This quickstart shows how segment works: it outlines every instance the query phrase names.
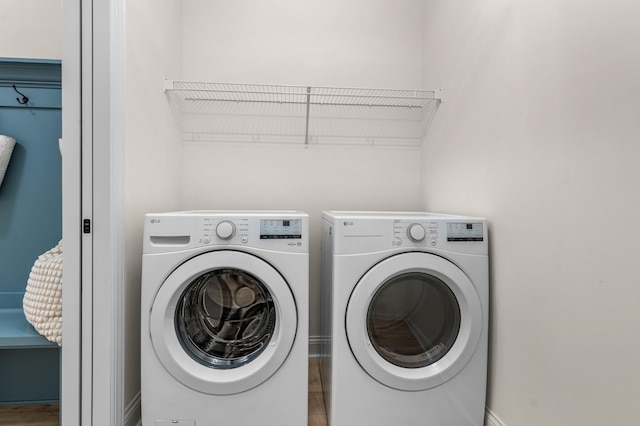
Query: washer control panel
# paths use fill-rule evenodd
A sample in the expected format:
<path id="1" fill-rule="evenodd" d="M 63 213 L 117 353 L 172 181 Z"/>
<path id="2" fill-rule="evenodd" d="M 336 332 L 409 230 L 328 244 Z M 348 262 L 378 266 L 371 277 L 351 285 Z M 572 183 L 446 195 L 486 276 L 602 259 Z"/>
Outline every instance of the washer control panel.
<path id="1" fill-rule="evenodd" d="M 217 211 L 196 210 L 170 213 L 150 213 L 145 215 L 143 254 L 162 253 L 201 247 L 242 247 L 298 253 L 308 253 L 309 245 L 309 221 L 307 213 L 295 211 Z"/>
<path id="2" fill-rule="evenodd" d="M 299 217 L 269 217 L 265 218 L 253 217 L 244 217 L 222 218 L 215 216 L 202 216 L 198 224 L 198 236 L 195 242 L 197 246 L 224 245 L 245 245 L 253 247 L 274 248 L 280 248 L 284 250 L 299 249 L 309 246 L 306 236 L 306 221 Z"/>
<path id="3" fill-rule="evenodd" d="M 302 219 L 260 219 L 260 239 L 302 239 Z"/>
<path id="4" fill-rule="evenodd" d="M 225 243 L 247 243 L 249 239 L 249 219 L 221 219 L 214 216 L 210 217 L 201 217 L 199 225 L 199 235 L 196 243 L 199 245 L 205 245 Z"/>

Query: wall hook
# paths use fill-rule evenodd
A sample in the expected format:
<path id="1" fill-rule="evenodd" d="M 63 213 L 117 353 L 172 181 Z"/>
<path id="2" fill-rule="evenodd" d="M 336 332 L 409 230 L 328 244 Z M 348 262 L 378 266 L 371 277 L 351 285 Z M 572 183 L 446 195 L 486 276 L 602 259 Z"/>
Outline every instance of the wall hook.
<path id="1" fill-rule="evenodd" d="M 23 97 L 21 98 L 23 99 L 17 98 L 15 99 L 19 102 L 17 103 L 24 105 L 28 103 L 29 99 L 29 98 L 19 91 L 17 89 L 14 83 L 12 86 L 15 91 L 16 92 Z"/>

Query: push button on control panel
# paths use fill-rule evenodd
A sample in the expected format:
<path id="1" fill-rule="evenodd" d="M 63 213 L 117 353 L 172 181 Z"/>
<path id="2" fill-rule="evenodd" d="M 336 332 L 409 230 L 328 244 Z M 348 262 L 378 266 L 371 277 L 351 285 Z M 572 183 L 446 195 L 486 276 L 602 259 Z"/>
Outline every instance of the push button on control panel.
<path id="1" fill-rule="evenodd" d="M 428 236 L 429 244 L 433 247 L 435 247 L 438 243 L 438 224 L 435 222 L 430 222 L 428 225 Z"/>

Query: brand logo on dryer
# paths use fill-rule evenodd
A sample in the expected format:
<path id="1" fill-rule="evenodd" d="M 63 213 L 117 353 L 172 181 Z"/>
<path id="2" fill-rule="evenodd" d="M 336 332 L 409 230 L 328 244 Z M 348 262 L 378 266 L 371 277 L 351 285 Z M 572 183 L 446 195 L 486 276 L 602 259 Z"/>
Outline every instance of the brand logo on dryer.
<path id="1" fill-rule="evenodd" d="M 343 224 L 345 226 L 353 226 L 354 224 L 354 222 L 352 221 L 344 221 Z"/>

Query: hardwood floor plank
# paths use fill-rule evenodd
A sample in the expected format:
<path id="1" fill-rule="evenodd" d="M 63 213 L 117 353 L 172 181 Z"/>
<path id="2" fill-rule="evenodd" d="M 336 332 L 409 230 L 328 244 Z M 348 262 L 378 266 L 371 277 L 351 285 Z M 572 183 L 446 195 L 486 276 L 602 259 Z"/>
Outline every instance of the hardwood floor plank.
<path id="1" fill-rule="evenodd" d="M 309 408 L 308 426 L 327 426 L 325 407 L 320 376 L 320 358 L 310 358 L 309 363 Z"/>
<path id="2" fill-rule="evenodd" d="M 43 404 L 41 405 L 28 405 L 6 406 L 0 406 L 0 425 L 25 426 L 59 426 L 59 404 Z"/>

